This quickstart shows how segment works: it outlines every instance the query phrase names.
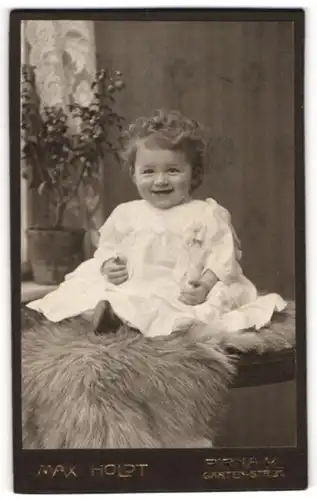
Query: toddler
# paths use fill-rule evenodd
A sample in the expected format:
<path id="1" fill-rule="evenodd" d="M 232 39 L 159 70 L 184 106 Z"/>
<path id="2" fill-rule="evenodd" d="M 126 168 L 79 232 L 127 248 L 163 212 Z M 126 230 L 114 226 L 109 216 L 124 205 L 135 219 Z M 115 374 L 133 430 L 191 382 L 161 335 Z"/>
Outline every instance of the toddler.
<path id="1" fill-rule="evenodd" d="M 281 310 L 287 305 L 280 296 L 273 294 L 259 297 L 256 288 L 244 275 L 239 263 L 241 256 L 240 243 L 232 227 L 229 212 L 211 198 L 204 201 L 191 198 L 193 193 L 203 180 L 205 145 L 200 125 L 176 112 L 159 111 L 149 118 L 139 118 L 127 131 L 123 156 L 131 177 L 137 188 L 141 199 L 119 204 L 100 229 L 100 241 L 93 258 L 84 262 L 73 272 L 66 276 L 65 281 L 55 290 L 42 299 L 31 302 L 27 306 L 44 314 L 49 320 L 56 322 L 94 310 L 95 331 L 102 332 L 123 322 L 149 336 L 167 335 L 185 325 L 198 322 L 234 331 L 252 327 L 260 328 L 269 322 L 274 310 Z"/>

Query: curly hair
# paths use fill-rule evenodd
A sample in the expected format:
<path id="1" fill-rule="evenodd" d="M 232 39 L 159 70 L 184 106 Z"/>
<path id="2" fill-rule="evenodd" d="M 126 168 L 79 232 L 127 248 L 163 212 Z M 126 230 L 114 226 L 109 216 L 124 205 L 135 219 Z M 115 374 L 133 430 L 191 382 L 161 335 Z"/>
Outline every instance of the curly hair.
<path id="1" fill-rule="evenodd" d="M 187 118 L 177 111 L 173 111 L 157 110 L 150 118 L 140 117 L 133 123 L 129 127 L 123 135 L 124 145 L 121 156 L 128 171 L 133 175 L 137 149 L 141 140 L 148 147 L 157 147 L 172 150 L 182 151 L 192 168 L 192 174 L 191 189 L 192 191 L 200 185 L 203 179 L 204 169 L 204 158 L 206 146 L 203 128 L 198 122 Z"/>

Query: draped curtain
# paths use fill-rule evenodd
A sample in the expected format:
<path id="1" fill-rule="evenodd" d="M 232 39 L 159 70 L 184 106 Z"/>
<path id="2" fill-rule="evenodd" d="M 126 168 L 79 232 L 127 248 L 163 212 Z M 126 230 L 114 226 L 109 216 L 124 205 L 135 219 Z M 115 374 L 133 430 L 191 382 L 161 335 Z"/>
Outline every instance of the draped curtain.
<path id="1" fill-rule="evenodd" d="M 90 87 L 96 68 L 96 57 L 93 21 L 74 21 L 64 20 L 48 21 L 25 21 L 25 36 L 27 48 L 27 62 L 34 66 L 38 92 L 43 105 L 59 105 L 65 107 L 69 102 L 71 94 L 75 101 L 87 106 L 91 96 Z"/>
<path id="2" fill-rule="evenodd" d="M 35 67 L 35 77 L 38 94 L 40 98 L 41 106 L 62 106 L 65 110 L 71 99 L 83 105 L 89 105 L 91 98 L 91 92 L 90 85 L 96 70 L 96 56 L 94 30 L 94 23 L 90 21 L 52 20 L 35 21 L 31 20 L 21 22 L 21 61 Z M 30 223 L 34 222 L 35 212 L 37 217 L 41 211 L 38 206 L 41 202 L 35 194 L 31 196 L 32 200 L 28 200 L 26 183 L 22 179 L 21 192 L 21 214 L 22 268 L 27 262 L 27 243 L 25 231 Z M 74 218 L 78 217 L 78 208 L 72 207 L 75 214 Z M 72 218 L 72 208 L 68 217 Z"/>

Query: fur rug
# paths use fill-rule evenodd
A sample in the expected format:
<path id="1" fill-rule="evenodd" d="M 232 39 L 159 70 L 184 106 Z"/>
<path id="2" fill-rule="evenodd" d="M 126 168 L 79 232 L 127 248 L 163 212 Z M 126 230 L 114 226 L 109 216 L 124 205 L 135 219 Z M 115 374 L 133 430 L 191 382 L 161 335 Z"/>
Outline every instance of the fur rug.
<path id="1" fill-rule="evenodd" d="M 252 350 L 260 353 L 266 350 L 279 350 L 292 347 L 295 343 L 294 308 L 292 303 L 285 312 L 276 316 L 270 326 L 258 332 L 248 331 L 233 335 L 211 331 L 207 328 L 195 327 L 186 332 L 179 332 L 168 337 L 145 338 L 137 332 L 123 328 L 115 334 L 95 336 L 88 321 L 81 318 L 64 321 L 57 325 L 44 320 L 36 313 L 26 308 L 22 309 L 22 401 L 23 447 L 27 449 L 96 448 L 152 448 L 199 447 L 210 445 L 221 419 L 226 393 L 235 374 L 237 356 L 232 354 Z"/>

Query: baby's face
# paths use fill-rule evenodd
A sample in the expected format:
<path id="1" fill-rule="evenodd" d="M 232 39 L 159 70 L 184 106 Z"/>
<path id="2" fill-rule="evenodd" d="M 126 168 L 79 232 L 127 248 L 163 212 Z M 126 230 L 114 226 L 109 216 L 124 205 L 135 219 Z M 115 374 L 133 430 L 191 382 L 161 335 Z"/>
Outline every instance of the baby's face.
<path id="1" fill-rule="evenodd" d="M 144 144 L 140 144 L 137 150 L 135 163 L 134 180 L 139 192 L 140 196 L 156 208 L 167 209 L 182 203 L 188 198 L 191 185 L 191 166 L 187 161 L 183 152 L 160 149 L 148 149 Z"/>

